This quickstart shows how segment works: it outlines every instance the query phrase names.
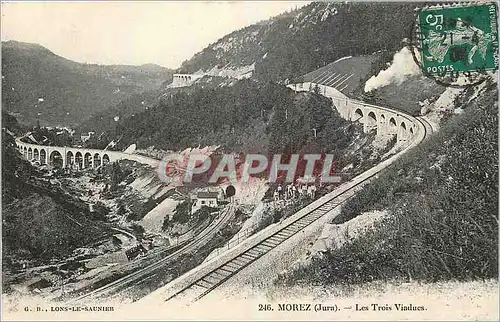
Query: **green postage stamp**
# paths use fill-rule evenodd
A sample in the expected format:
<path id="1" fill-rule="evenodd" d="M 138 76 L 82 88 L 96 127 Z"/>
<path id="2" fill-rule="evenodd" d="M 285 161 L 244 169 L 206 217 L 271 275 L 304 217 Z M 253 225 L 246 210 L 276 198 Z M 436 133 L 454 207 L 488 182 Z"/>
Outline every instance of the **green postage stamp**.
<path id="1" fill-rule="evenodd" d="M 481 3 L 468 5 L 446 6 L 438 6 L 424 9 L 419 12 L 418 19 L 420 30 L 421 62 L 424 73 L 443 75 L 448 73 L 474 71 L 484 71 L 498 69 L 498 41 L 497 8 L 495 3 Z"/>

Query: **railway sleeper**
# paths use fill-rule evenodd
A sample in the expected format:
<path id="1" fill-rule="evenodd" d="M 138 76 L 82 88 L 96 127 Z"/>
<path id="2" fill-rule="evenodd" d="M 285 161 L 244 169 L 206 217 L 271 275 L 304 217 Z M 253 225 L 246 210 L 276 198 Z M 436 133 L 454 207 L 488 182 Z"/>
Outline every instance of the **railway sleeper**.
<path id="1" fill-rule="evenodd" d="M 247 253 L 244 253 L 240 255 L 241 257 L 246 258 L 253 261 L 254 259 L 255 261 L 256 257 L 251 256 Z"/>
<path id="2" fill-rule="evenodd" d="M 246 260 L 242 259 L 244 258 L 238 257 L 236 258 L 234 258 L 231 262 L 241 266 L 245 265 L 250 261 Z"/>
<path id="3" fill-rule="evenodd" d="M 212 276 L 219 279 L 219 280 L 223 279 L 228 276 L 232 274 L 233 273 L 225 270 L 217 269 L 211 273 L 209 274 Z"/>
<path id="4" fill-rule="evenodd" d="M 231 261 L 225 264 L 225 266 L 226 266 L 232 270 L 234 272 L 235 272 L 240 269 L 240 267 L 243 265 L 237 265 L 239 264 L 232 262 L 234 261 Z"/>
<path id="5" fill-rule="evenodd" d="M 216 284 L 222 280 L 221 278 L 217 278 L 209 274 L 210 275 L 205 275 L 202 279 L 202 281 L 215 285 Z"/>
<path id="6" fill-rule="evenodd" d="M 316 220 L 324 216 L 327 212 L 323 212 L 325 213 L 317 214 L 313 215 L 308 217 L 308 219 L 311 219 Z"/>
<path id="7" fill-rule="evenodd" d="M 280 243 L 276 243 L 270 242 L 267 240 L 263 242 L 260 244 L 267 247 L 271 247 L 268 249 L 271 249 L 277 246 Z"/>
<path id="8" fill-rule="evenodd" d="M 277 242 L 281 243 L 284 240 L 283 237 L 277 236 L 278 235 L 274 235 L 269 238 L 265 240 L 273 242 Z"/>
<path id="9" fill-rule="evenodd" d="M 268 239 L 266 240 L 267 244 L 273 245 L 272 246 L 273 249 L 275 247 L 281 243 L 281 239 Z M 268 245 L 267 247 L 269 247 Z"/>
<path id="10" fill-rule="evenodd" d="M 273 247 L 266 245 L 261 244 L 257 245 L 254 249 L 260 252 L 260 256 L 266 253 L 271 249 L 273 248 Z"/>
<path id="11" fill-rule="evenodd" d="M 304 223 L 304 227 L 303 228 L 307 227 L 308 226 L 312 223 L 316 221 L 316 219 L 312 220 L 309 221 Z"/>
<path id="12" fill-rule="evenodd" d="M 293 225 L 297 232 L 303 229 L 304 228 L 303 224 L 301 224 L 297 222 L 296 221 Z"/>
<path id="13" fill-rule="evenodd" d="M 292 228 L 289 229 L 291 230 L 286 230 L 290 232 L 290 237 L 302 230 L 302 228 L 295 226 Z"/>
<path id="14" fill-rule="evenodd" d="M 301 229 L 309 225 L 311 223 L 304 220 L 299 221 L 301 222 L 297 222 L 297 226 L 301 228 Z"/>
<path id="15" fill-rule="evenodd" d="M 318 220 L 318 218 L 314 218 L 314 219 L 309 220 L 307 223 L 308 227 L 310 225 Z"/>
<path id="16" fill-rule="evenodd" d="M 223 266 L 220 267 L 216 269 L 219 271 L 221 271 L 228 274 L 229 275 L 234 273 L 234 271 L 230 269 Z"/>
<path id="17" fill-rule="evenodd" d="M 315 221 L 320 218 L 321 218 L 321 216 L 319 217 L 309 217 L 304 221 L 308 224 L 309 224 Z"/>
<path id="18" fill-rule="evenodd" d="M 257 250 L 254 248 L 253 248 L 248 251 L 244 253 L 247 254 L 256 258 L 256 259 L 260 257 L 261 256 L 261 252 Z"/>
<path id="19" fill-rule="evenodd" d="M 201 279 L 197 281 L 194 285 L 207 289 L 211 288 L 213 285 L 207 282 L 206 282 L 202 279 Z"/>
<path id="20" fill-rule="evenodd" d="M 281 229 L 283 230 L 279 230 L 278 232 L 271 236 L 271 237 L 274 236 L 279 236 L 279 237 L 281 236 L 285 237 L 290 235 L 291 232 L 287 231 L 284 230 L 286 229 Z"/>
<path id="21" fill-rule="evenodd" d="M 253 261 L 254 261 L 254 259 L 250 259 L 245 257 L 246 258 L 239 256 L 237 259 L 245 265 Z"/>
<path id="22" fill-rule="evenodd" d="M 282 231 L 280 232 L 279 233 L 274 236 L 276 236 L 284 240 L 288 239 L 292 234 L 283 232 Z"/>
<path id="23" fill-rule="evenodd" d="M 315 221 L 319 219 L 324 217 L 325 215 L 324 213 L 323 215 L 312 218 L 311 217 L 312 221 Z"/>
<path id="24" fill-rule="evenodd" d="M 298 230 L 299 229 L 289 226 L 288 227 L 282 230 L 282 232 L 289 233 L 289 234 L 293 234 L 297 232 Z"/>
<path id="25" fill-rule="evenodd" d="M 297 221 L 293 223 L 286 228 L 292 230 L 295 232 L 296 232 L 301 229 L 297 226 Z"/>

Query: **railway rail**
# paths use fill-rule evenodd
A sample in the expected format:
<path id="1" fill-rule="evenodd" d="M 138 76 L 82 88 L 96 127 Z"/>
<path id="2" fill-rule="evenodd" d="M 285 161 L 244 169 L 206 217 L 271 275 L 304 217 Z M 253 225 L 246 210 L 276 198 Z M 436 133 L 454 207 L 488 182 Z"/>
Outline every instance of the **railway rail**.
<path id="1" fill-rule="evenodd" d="M 424 117 L 416 117 L 416 118 L 425 128 L 425 132 L 426 130 L 427 135 L 429 135 L 435 132 L 436 131 L 433 125 Z"/>

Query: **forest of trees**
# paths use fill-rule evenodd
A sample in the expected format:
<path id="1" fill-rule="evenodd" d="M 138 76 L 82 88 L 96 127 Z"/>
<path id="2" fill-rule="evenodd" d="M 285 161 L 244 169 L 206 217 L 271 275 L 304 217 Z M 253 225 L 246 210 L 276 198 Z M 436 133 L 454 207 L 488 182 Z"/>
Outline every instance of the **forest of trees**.
<path id="1" fill-rule="evenodd" d="M 280 153 L 285 152 L 314 152 L 331 151 L 345 147 L 353 138 L 344 131 L 355 131 L 354 127 L 348 127 L 348 122 L 344 120 L 332 109 L 330 100 L 312 92 L 296 93 L 282 85 L 256 82 L 251 80 L 242 80 L 231 86 L 212 88 L 201 88 L 195 91 L 178 93 L 162 98 L 157 106 L 126 119 L 117 126 L 116 135 L 121 137 L 120 148 L 136 143 L 139 148 L 154 146 L 165 149 L 176 150 L 197 146 L 218 145 L 235 152 L 244 152 L 248 151 Z"/>

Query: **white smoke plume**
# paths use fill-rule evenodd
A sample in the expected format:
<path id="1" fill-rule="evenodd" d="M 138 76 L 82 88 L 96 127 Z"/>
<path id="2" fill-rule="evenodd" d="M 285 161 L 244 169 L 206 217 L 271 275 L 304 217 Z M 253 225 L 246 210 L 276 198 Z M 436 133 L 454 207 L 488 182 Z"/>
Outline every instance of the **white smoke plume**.
<path id="1" fill-rule="evenodd" d="M 393 61 L 391 65 L 385 70 L 380 71 L 377 76 L 372 76 L 365 84 L 364 91 L 367 92 L 395 83 L 398 85 L 405 81 L 408 77 L 421 74 L 421 70 L 414 61 L 410 49 L 407 47 L 403 47 L 400 51 L 394 54 Z"/>

